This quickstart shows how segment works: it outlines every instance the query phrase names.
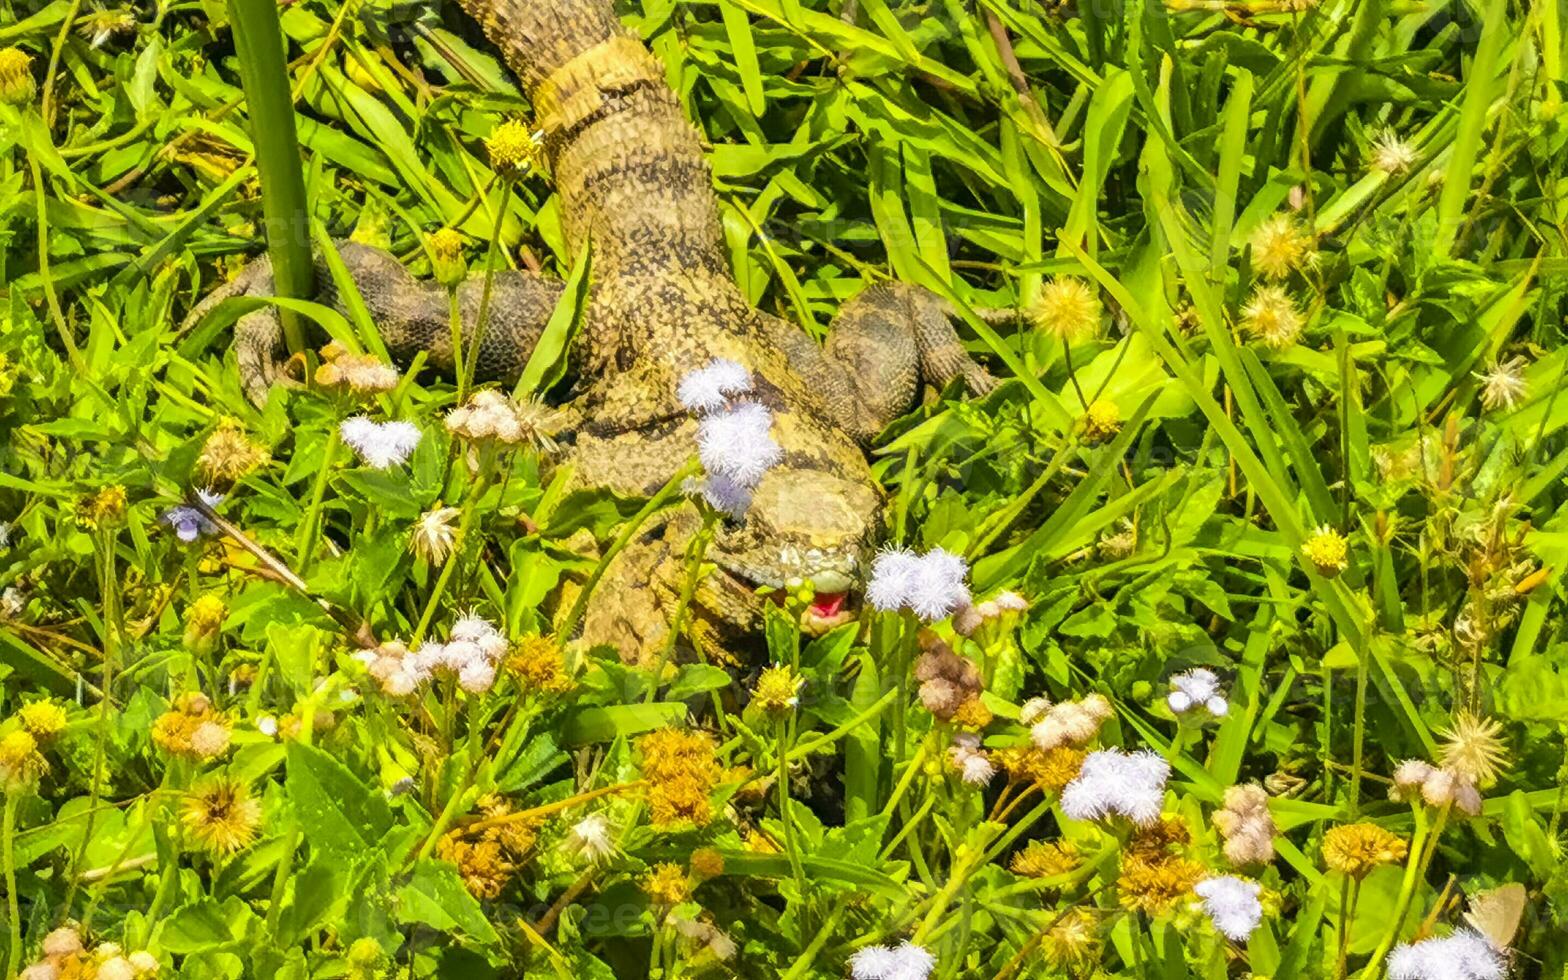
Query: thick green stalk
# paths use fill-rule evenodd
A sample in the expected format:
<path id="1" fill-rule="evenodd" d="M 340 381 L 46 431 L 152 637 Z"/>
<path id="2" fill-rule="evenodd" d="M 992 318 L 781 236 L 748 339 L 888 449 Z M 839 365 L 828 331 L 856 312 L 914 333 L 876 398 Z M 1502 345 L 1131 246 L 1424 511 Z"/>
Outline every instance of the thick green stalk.
<path id="1" fill-rule="evenodd" d="M 274 291 L 280 296 L 308 301 L 316 293 L 306 195 L 278 8 L 274 0 L 227 0 L 246 99 L 256 163 L 262 189 L 264 224 L 274 276 Z M 290 354 L 303 354 L 307 350 L 300 321 L 292 310 L 278 310 Z"/>

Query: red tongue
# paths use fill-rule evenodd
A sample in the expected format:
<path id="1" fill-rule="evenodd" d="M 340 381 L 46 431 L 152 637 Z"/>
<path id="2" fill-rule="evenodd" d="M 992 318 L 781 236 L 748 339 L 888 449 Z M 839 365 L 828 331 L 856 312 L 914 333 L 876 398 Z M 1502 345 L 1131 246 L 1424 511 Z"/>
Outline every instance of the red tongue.
<path id="1" fill-rule="evenodd" d="M 825 618 L 837 615 L 842 609 L 847 597 L 847 592 L 827 593 L 815 593 L 810 609 L 814 614 Z"/>

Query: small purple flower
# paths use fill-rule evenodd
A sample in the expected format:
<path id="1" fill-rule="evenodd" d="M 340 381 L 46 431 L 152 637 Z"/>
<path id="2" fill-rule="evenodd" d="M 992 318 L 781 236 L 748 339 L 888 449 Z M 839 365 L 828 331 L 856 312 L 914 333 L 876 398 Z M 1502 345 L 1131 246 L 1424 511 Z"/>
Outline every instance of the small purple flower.
<path id="1" fill-rule="evenodd" d="M 216 535 L 219 529 L 201 510 L 194 506 L 183 504 L 169 508 L 162 516 L 162 520 L 169 525 L 180 540 L 187 543 L 193 542 L 203 536 Z M 208 508 L 214 508 L 224 499 L 223 495 L 206 489 L 198 489 L 195 494 Z"/>

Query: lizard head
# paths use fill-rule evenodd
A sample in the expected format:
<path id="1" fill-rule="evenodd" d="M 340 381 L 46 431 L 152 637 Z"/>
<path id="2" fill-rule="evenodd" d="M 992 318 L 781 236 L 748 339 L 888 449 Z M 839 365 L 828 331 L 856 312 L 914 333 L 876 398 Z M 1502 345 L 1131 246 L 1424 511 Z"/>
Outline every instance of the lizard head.
<path id="1" fill-rule="evenodd" d="M 817 469 L 780 466 L 766 474 L 753 493 L 744 521 L 720 527 L 708 556 L 726 573 L 754 586 L 766 586 L 776 590 L 811 589 L 814 598 L 802 616 L 802 627 L 815 634 L 854 619 L 854 605 L 849 596 L 859 585 L 880 529 L 881 496 L 871 483 L 854 479 L 855 474 L 840 474 Z"/>

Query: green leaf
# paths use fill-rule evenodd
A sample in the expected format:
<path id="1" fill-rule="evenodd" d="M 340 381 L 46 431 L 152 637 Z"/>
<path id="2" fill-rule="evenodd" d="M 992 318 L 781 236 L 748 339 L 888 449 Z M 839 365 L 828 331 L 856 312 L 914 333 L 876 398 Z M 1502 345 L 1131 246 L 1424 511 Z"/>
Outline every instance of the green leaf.
<path id="1" fill-rule="evenodd" d="M 380 793 L 369 787 L 340 762 L 321 749 L 291 740 L 288 746 L 286 787 L 296 815 L 312 848 L 355 856 L 377 849 L 392 827 L 392 815 Z"/>
<path id="2" fill-rule="evenodd" d="M 499 937 L 479 904 L 467 890 L 461 878 L 450 864 L 424 860 L 415 863 L 410 880 L 396 891 L 398 921 L 406 923 L 422 923 L 443 932 L 456 933 L 485 944 L 499 942 Z"/>

